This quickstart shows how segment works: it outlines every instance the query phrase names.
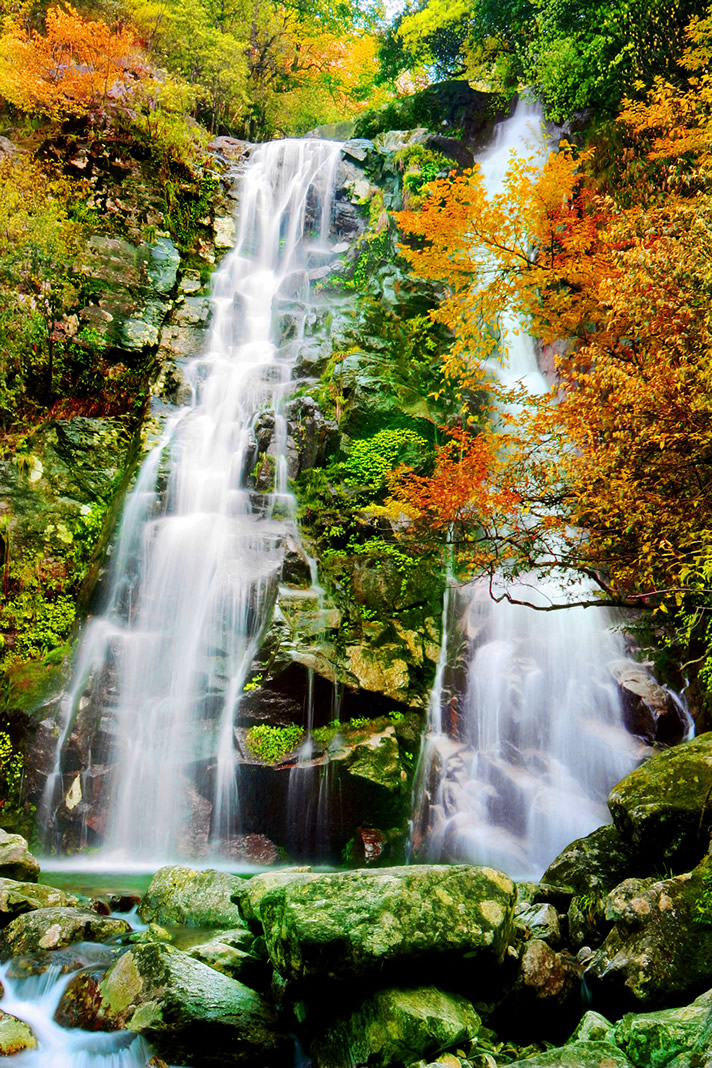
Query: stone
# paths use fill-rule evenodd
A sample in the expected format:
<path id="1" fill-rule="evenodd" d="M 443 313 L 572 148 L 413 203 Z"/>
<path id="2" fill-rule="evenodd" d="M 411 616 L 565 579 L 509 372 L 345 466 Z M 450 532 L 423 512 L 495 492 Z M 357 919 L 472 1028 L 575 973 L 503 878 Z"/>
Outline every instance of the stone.
<path id="1" fill-rule="evenodd" d="M 607 893 L 627 877 L 636 874 L 644 874 L 634 851 L 615 826 L 607 825 L 597 829 L 587 836 L 571 843 L 549 866 L 542 876 L 541 882 L 559 887 L 566 887 L 578 894 Z"/>
<path id="2" fill-rule="evenodd" d="M 214 240 L 216 249 L 228 250 L 234 247 L 236 239 L 236 229 L 234 219 L 228 215 L 214 218 L 213 228 L 215 237 Z"/>
<path id="3" fill-rule="evenodd" d="M 64 1026 L 82 1026 L 92 1030 L 127 1029 L 143 1035 L 167 1061 L 188 1065 L 223 1066 L 227 1064 L 265 1067 L 288 1064 L 291 1057 L 291 1041 L 281 1033 L 272 1007 L 253 990 L 165 943 L 134 946 L 119 959 L 100 981 L 85 972 L 70 981 L 54 1018 Z"/>
<path id="4" fill-rule="evenodd" d="M 37 1048 L 37 1041 L 29 1025 L 12 1015 L 0 1010 L 0 1056 L 11 1056 L 23 1051 Z"/>
<path id="5" fill-rule="evenodd" d="M 706 1062 L 712 1052 L 712 1029 L 710 1025 L 712 1009 L 712 991 L 708 991 L 696 999 L 691 1005 L 643 1014 L 625 1014 L 615 1027 L 615 1042 L 637 1068 L 661 1068 L 680 1054 L 694 1052 L 699 1055 L 704 1052 L 705 1056 L 697 1062 L 701 1065 Z"/>
<path id="6" fill-rule="evenodd" d="M 273 883 L 253 907 L 262 924 L 268 954 L 276 970 L 288 980 L 354 979 L 372 972 L 405 971 L 411 980 L 417 975 L 452 974 L 462 970 L 476 982 L 489 968 L 502 960 L 513 936 L 513 909 L 517 893 L 513 883 L 506 875 L 488 867 L 424 865 L 350 871 L 325 875 L 300 873 Z M 255 876 L 250 882 L 255 883 L 275 876 Z"/>
<path id="7" fill-rule="evenodd" d="M 543 940 L 553 947 L 559 946 L 561 939 L 561 931 L 557 910 L 550 904 L 543 903 L 535 904 L 526 903 L 516 906 L 515 911 L 515 926 L 527 933 L 529 937 Z"/>
<path id="8" fill-rule="evenodd" d="M 434 1056 L 449 1046 L 468 1043 L 476 1037 L 481 1021 L 470 1003 L 464 997 L 445 993 L 433 987 L 422 987 L 410 990 L 384 989 L 365 999 L 356 1010 L 330 1024 L 326 1033 L 311 1044 L 310 1051 L 315 1068 L 342 1068 L 349 1064 L 367 1064 L 373 1068 L 407 1065 L 420 1058 Z"/>
<path id="9" fill-rule="evenodd" d="M 697 994 L 712 982 L 712 919 L 706 901 L 712 876 L 712 857 L 693 871 L 661 881 L 628 879 L 608 895 L 605 903 L 606 917 L 613 925 L 601 947 L 594 953 L 586 973 L 587 981 L 602 1007 L 639 1007 L 653 1009 Z"/>
<path id="10" fill-rule="evenodd" d="M 20 834 L 12 834 L 0 829 L 0 878 L 25 882 L 37 882 L 40 872 L 40 864 L 30 852 L 27 841 Z"/>
<path id="11" fill-rule="evenodd" d="M 625 722 L 627 729 L 649 743 L 656 742 L 669 745 L 679 744 L 688 734 L 690 723 L 689 716 L 671 694 L 656 682 L 647 665 L 628 659 L 617 659 L 608 664 L 609 671 L 620 688 Z"/>
<path id="12" fill-rule="evenodd" d="M 198 870 L 182 866 L 165 866 L 154 875 L 148 888 L 138 907 L 138 914 L 145 923 L 153 921 L 162 925 L 178 924 L 193 927 L 239 927 L 242 923 L 238 908 L 230 898 L 243 887 L 244 880 L 228 873 L 211 869 Z"/>
<path id="13" fill-rule="evenodd" d="M 574 1031 L 569 1041 L 572 1042 L 586 1041 L 615 1043 L 615 1026 L 605 1017 L 599 1013 L 589 1010 L 584 1015 Z"/>
<path id="14" fill-rule="evenodd" d="M 707 850 L 712 829 L 712 806 L 709 801 L 712 790 L 712 733 L 707 733 L 673 748 L 654 755 L 619 783 L 609 794 L 609 807 L 616 827 L 622 836 L 647 862 L 649 867 L 666 864 L 681 870 L 689 869 L 699 862 Z"/>
<path id="15" fill-rule="evenodd" d="M 267 990 L 269 986 L 271 975 L 271 968 L 264 959 L 249 950 L 255 940 L 243 929 L 239 934 L 248 936 L 249 942 L 237 940 L 237 944 L 232 944 L 231 932 L 226 932 L 209 941 L 193 947 L 189 951 L 189 955 L 233 979 L 237 979 L 254 989 Z"/>
<path id="16" fill-rule="evenodd" d="M 58 949 L 79 941 L 101 942 L 131 931 L 129 923 L 125 920 L 99 916 L 95 913 L 72 907 L 49 907 L 35 910 L 16 917 L 0 934 L 0 960 L 4 961 L 14 956 L 50 949 Z"/>
<path id="17" fill-rule="evenodd" d="M 631 1063 L 622 1051 L 612 1044 L 599 1041 L 576 1041 L 565 1046 L 557 1048 L 520 1060 L 510 1062 L 509 1068 L 631 1068 Z"/>
<path id="18" fill-rule="evenodd" d="M 74 906 L 78 904 L 78 899 L 73 895 L 68 894 L 59 889 L 37 883 L 20 882 L 2 877 L 0 881 L 0 927 L 4 927 L 17 916 L 40 908 Z"/>

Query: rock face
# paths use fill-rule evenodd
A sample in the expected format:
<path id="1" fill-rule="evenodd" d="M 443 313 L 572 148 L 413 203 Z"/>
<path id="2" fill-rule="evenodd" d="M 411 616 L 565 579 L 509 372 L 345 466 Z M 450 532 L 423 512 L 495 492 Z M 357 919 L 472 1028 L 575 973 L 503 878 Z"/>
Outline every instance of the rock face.
<path id="1" fill-rule="evenodd" d="M 712 734 L 705 735 L 653 756 L 614 788 L 609 797 L 609 806 L 617 830 L 649 864 L 670 865 L 679 871 L 693 867 L 706 852 L 712 828 L 712 806 L 708 803 L 712 790 Z"/>
<path id="2" fill-rule="evenodd" d="M 626 659 L 612 661 L 608 666 L 613 677 L 620 687 L 625 721 L 629 730 L 649 743 L 656 742 L 668 745 L 676 745 L 685 738 L 689 729 L 689 718 L 670 693 L 658 684 L 645 664 Z"/>
<path id="3" fill-rule="evenodd" d="M 13 956 L 49 949 L 57 949 L 81 941 L 102 942 L 114 936 L 130 932 L 131 926 L 124 920 L 100 916 L 95 913 L 72 907 L 52 907 L 37 909 L 19 916 L 5 928 L 0 936 L 0 960 L 4 961 Z"/>
<path id="4" fill-rule="evenodd" d="M 0 878 L 4 880 L 18 880 L 24 882 L 36 882 L 40 873 L 40 867 L 39 863 L 29 850 L 27 841 L 19 834 L 9 834 L 0 828 Z"/>
<path id="5" fill-rule="evenodd" d="M 327 1033 L 313 1042 L 310 1049 L 315 1068 L 342 1068 L 349 1064 L 367 1064 L 376 1068 L 387 1068 L 392 1065 L 408 1065 L 422 1058 L 435 1056 L 444 1049 L 458 1045 L 466 1045 L 474 1039 L 479 1029 L 480 1021 L 471 1004 L 463 997 L 446 994 L 433 987 L 423 987 L 410 990 L 385 989 L 364 1000 L 356 1010 L 334 1022 Z"/>
<path id="6" fill-rule="evenodd" d="M 144 922 L 156 922 L 160 924 L 176 924 L 194 927 L 240 927 L 242 923 L 239 911 L 232 899 L 242 888 L 244 881 L 231 874 L 211 869 L 199 870 L 181 866 L 166 866 L 156 873 L 138 907 L 139 915 Z"/>
<path id="7" fill-rule="evenodd" d="M 285 1066 L 291 1056 L 291 1042 L 282 1035 L 270 1005 L 254 991 L 170 946 L 162 943 L 136 946 L 123 955 L 98 984 L 84 973 L 71 983 L 58 1009 L 58 1015 L 65 1027 L 79 1022 L 93 1030 L 129 1029 L 145 1036 L 168 1061 L 189 1065 Z"/>
<path id="8" fill-rule="evenodd" d="M 513 911 L 517 891 L 508 877 L 492 869 L 461 865 L 451 867 L 434 865 L 357 871 L 330 875 L 298 874 L 270 887 L 260 899 L 257 909 L 270 959 L 280 975 L 290 980 L 355 978 L 375 972 L 406 970 L 409 976 L 464 971 L 474 982 L 502 959 L 513 935 Z"/>

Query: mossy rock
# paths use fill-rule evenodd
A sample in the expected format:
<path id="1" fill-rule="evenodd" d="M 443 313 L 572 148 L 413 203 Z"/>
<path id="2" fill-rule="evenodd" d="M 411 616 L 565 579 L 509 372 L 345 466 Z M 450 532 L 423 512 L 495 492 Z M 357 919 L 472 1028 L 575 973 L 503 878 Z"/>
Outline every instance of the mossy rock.
<path id="1" fill-rule="evenodd" d="M 520 1060 L 510 1062 L 509 1068 L 632 1068 L 631 1063 L 622 1051 L 612 1044 L 598 1041 L 576 1041 L 565 1046 L 557 1048 Z"/>
<path id="2" fill-rule="evenodd" d="M 12 1015 L 0 1010 L 0 1056 L 10 1056 L 20 1053 L 25 1050 L 37 1049 L 37 1041 L 29 1025 Z"/>
<path id="3" fill-rule="evenodd" d="M 669 865 L 678 870 L 688 869 L 698 862 L 707 850 L 712 829 L 712 732 L 653 756 L 619 783 L 609 794 L 609 807 L 618 832 L 650 865 Z"/>
<path id="4" fill-rule="evenodd" d="M 432 979 L 435 974 L 466 973 L 474 983 L 502 959 L 513 936 L 513 912 L 517 889 L 507 876 L 493 869 L 462 865 L 453 866 L 425 865 L 319 875 L 302 873 L 271 884 L 254 909 L 262 924 L 268 953 L 276 970 L 288 980 L 312 980 L 353 979 L 375 972 L 406 972 L 410 978 Z M 253 883 L 267 877 L 254 876 Z"/>
<path id="5" fill-rule="evenodd" d="M 696 999 L 691 1005 L 644 1014 L 625 1014 L 615 1027 L 615 1041 L 637 1068 L 663 1068 L 681 1054 L 694 1052 L 699 1057 L 698 1064 L 706 1063 L 712 1051 L 712 991 L 708 991 Z"/>
<path id="6" fill-rule="evenodd" d="M 541 882 L 559 887 L 567 887 L 577 894 L 608 893 L 626 877 L 637 874 L 645 874 L 633 848 L 614 826 L 608 825 L 597 829 L 587 836 L 571 843 L 549 866 L 542 877 Z"/>
<path id="7" fill-rule="evenodd" d="M 103 942 L 118 935 L 130 933 L 131 927 L 127 921 L 98 915 L 80 908 L 70 907 L 45 907 L 25 913 L 15 918 L 0 934 L 0 960 L 5 961 L 14 956 L 52 949 L 59 949 L 74 943 L 84 941 Z"/>
<path id="8" fill-rule="evenodd" d="M 602 945 L 595 953 L 587 970 L 587 980 L 602 1007 L 620 1008 L 628 1006 L 655 1009 L 697 994 L 712 983 L 712 909 L 709 904 L 712 879 L 712 857 L 707 859 L 691 872 L 660 881 L 628 879 L 609 894 L 605 902 L 606 918 L 613 926 Z"/>
<path id="9" fill-rule="evenodd" d="M 281 1031 L 272 1008 L 258 993 L 171 946 L 157 943 L 133 947 L 117 961 L 100 981 L 84 972 L 70 982 L 57 1011 L 57 1018 L 66 1026 L 82 1025 L 92 1030 L 128 1029 L 144 1035 L 162 1056 L 173 1062 L 188 1065 L 207 1065 L 285 1066 L 292 1055 L 292 1043 Z"/>
<path id="10" fill-rule="evenodd" d="M 25 883 L 36 883 L 40 873 L 40 867 L 39 863 L 29 850 L 28 843 L 25 838 L 18 834 L 11 834 L 0 828 L 0 885 L 13 880 L 19 880 Z"/>
<path id="11" fill-rule="evenodd" d="M 348 1064 L 367 1064 L 373 1068 L 408 1065 L 422 1058 L 435 1056 L 448 1047 L 469 1044 L 476 1036 L 481 1022 L 471 1003 L 461 996 L 449 994 L 430 986 L 413 989 L 384 989 L 367 998 L 353 1011 L 335 1020 L 324 1033 L 311 1044 L 310 1051 L 315 1068 L 343 1068 Z"/>
<path id="12" fill-rule="evenodd" d="M 209 927 L 236 928 L 243 925 L 238 908 L 231 899 L 241 888 L 243 880 L 226 872 L 210 869 L 198 870 L 183 866 L 174 865 L 161 868 L 153 877 L 149 886 L 138 907 L 138 914 L 144 922 L 156 922 L 160 924 L 174 924 L 195 927 Z"/>
<path id="13" fill-rule="evenodd" d="M 17 881 L 9 878 L 0 878 L 0 927 L 5 926 L 18 916 L 41 908 L 62 907 L 75 907 L 79 902 L 78 898 L 59 889 L 37 883 Z"/>

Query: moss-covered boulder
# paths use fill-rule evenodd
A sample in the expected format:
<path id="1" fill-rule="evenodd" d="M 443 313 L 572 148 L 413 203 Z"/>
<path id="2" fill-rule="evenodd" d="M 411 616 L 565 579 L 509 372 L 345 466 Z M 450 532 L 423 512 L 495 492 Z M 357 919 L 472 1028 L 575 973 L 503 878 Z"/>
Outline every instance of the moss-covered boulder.
<path id="1" fill-rule="evenodd" d="M 29 1025 L 16 1017 L 0 1010 L 0 1056 L 11 1056 L 37 1047 L 37 1041 Z"/>
<path id="2" fill-rule="evenodd" d="M 367 1064 L 373 1068 L 408 1065 L 422 1058 L 433 1056 L 451 1046 L 469 1044 L 478 1034 L 480 1020 L 472 1005 L 464 997 L 445 993 L 433 987 L 423 987 L 415 989 L 384 989 L 367 998 L 353 1011 L 335 1020 L 324 1033 L 311 1044 L 310 1051 L 315 1068 L 342 1068 L 349 1064 Z"/>
<path id="3" fill-rule="evenodd" d="M 640 867 L 635 851 L 614 825 L 607 825 L 597 829 L 587 836 L 570 843 L 549 866 L 542 877 L 541 882 L 572 890 L 575 894 L 607 893 L 627 877 L 638 874 L 646 874 Z"/>
<path id="4" fill-rule="evenodd" d="M 614 1031 L 615 1041 L 637 1068 L 662 1068 L 672 1062 L 676 1063 L 681 1054 L 695 1054 L 699 1065 L 707 1064 L 712 1053 L 712 991 L 708 991 L 696 999 L 691 1005 L 643 1014 L 626 1014 L 617 1024 Z"/>
<path id="5" fill-rule="evenodd" d="M 221 973 L 238 980 L 251 988 L 261 990 L 268 989 L 272 972 L 271 968 L 263 956 L 254 951 L 255 939 L 245 928 L 221 932 L 212 939 L 192 947 L 189 951 L 189 955 Z"/>
<path id="6" fill-rule="evenodd" d="M 712 733 L 706 733 L 695 739 L 655 755 L 635 770 L 613 789 L 609 797 L 609 805 L 614 822 L 622 837 L 651 864 L 668 864 L 681 871 L 694 866 L 706 852 L 712 829 L 712 806 L 709 801 L 712 790 Z"/>
<path id="7" fill-rule="evenodd" d="M 193 927 L 219 927 L 226 928 L 243 926 L 240 914 L 231 897 L 239 892 L 244 880 L 228 873 L 212 869 L 198 870 L 183 866 L 165 866 L 154 875 L 148 888 L 138 907 L 138 914 L 144 922 L 183 925 Z"/>
<path id="8" fill-rule="evenodd" d="M 501 961 L 512 938 L 516 887 L 506 875 L 493 869 L 462 865 L 455 866 L 425 865 L 320 875 L 298 874 L 269 889 L 259 900 L 258 913 L 263 927 L 268 954 L 276 970 L 288 980 L 310 980 L 351 979 L 374 972 L 407 972 L 411 982 L 416 976 L 431 979 L 434 974 L 466 973 L 474 983 Z"/>
<path id="9" fill-rule="evenodd" d="M 38 883 L 22 882 L 7 878 L 0 878 L 0 927 L 4 927 L 19 915 L 38 909 L 74 906 L 79 903 L 76 897 L 61 890 Z"/>
<path id="10" fill-rule="evenodd" d="M 19 880 L 26 883 L 36 883 L 40 873 L 40 864 L 30 852 L 27 841 L 20 834 L 10 834 L 0 828 L 0 880 Z"/>
<path id="11" fill-rule="evenodd" d="M 587 972 L 587 978 L 601 1004 L 619 1010 L 623 1006 L 658 1008 L 697 994 L 712 983 L 712 909 L 710 905 L 712 878 L 712 859 L 708 859 L 693 871 L 661 881 L 628 879 L 608 895 L 605 905 L 607 918 L 613 925 L 603 944 L 594 954 Z"/>
<path id="12" fill-rule="evenodd" d="M 50 949 L 58 949 L 79 941 L 103 942 L 118 935 L 131 932 L 131 927 L 127 921 L 99 915 L 81 908 L 67 907 L 47 907 L 25 913 L 14 919 L 0 934 L 0 960 L 4 961 L 14 956 Z"/>
<path id="13" fill-rule="evenodd" d="M 281 1032 L 272 1008 L 258 993 L 165 943 L 133 947 L 119 959 L 100 981 L 85 974 L 77 976 L 69 985 L 58 1008 L 58 1017 L 65 1027 L 80 1024 L 94 1030 L 128 1029 L 144 1035 L 168 1061 L 189 1065 L 209 1065 L 284 1066 L 291 1063 L 291 1042 Z"/>
<path id="14" fill-rule="evenodd" d="M 612 1044 L 598 1041 L 578 1041 L 520 1060 L 510 1062 L 510 1068 L 631 1068 L 631 1063 L 622 1051 Z"/>

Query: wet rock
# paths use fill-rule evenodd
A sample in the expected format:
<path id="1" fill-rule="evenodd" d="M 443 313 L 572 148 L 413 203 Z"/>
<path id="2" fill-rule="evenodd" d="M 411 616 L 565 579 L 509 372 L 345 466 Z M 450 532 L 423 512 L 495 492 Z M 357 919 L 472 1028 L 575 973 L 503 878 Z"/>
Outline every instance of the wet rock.
<path id="1" fill-rule="evenodd" d="M 561 943 L 561 930 L 557 910 L 550 904 L 543 903 L 539 904 L 524 903 L 515 907 L 515 924 L 517 928 L 524 931 L 528 937 L 542 940 L 554 948 Z"/>
<path id="2" fill-rule="evenodd" d="M 694 871 L 662 881 L 628 879 L 608 895 L 606 902 L 606 918 L 614 924 L 603 944 L 594 954 L 586 974 L 588 982 L 603 1006 L 610 1005 L 619 1008 L 626 1005 L 655 1008 L 695 995 L 712 982 L 712 918 L 706 896 L 712 875 L 712 859 L 708 859 Z"/>
<path id="3" fill-rule="evenodd" d="M 607 1018 L 596 1012 L 588 1010 L 584 1015 L 571 1036 L 570 1042 L 587 1041 L 615 1043 L 615 1027 Z"/>
<path id="4" fill-rule="evenodd" d="M 40 864 L 30 852 L 27 841 L 20 834 L 11 834 L 0 828 L 0 877 L 4 880 L 18 880 L 22 882 L 36 882 L 40 873 Z"/>
<path id="5" fill-rule="evenodd" d="M 190 956 L 198 960 L 233 979 L 237 979 L 253 989 L 264 990 L 269 989 L 272 970 L 270 965 L 260 956 L 249 950 L 254 943 L 253 937 L 244 930 L 234 932 L 224 932 L 209 941 L 193 947 L 189 952 Z"/>
<path id="6" fill-rule="evenodd" d="M 695 1061 L 687 1061 L 691 1068 L 694 1062 L 701 1066 L 707 1064 L 712 1053 L 712 991 L 708 991 L 696 999 L 691 1005 L 644 1014 L 627 1014 L 616 1024 L 614 1032 L 616 1043 L 637 1068 L 654 1068 L 671 1063 L 678 1066 L 680 1054 L 695 1054 Z"/>
<path id="7" fill-rule="evenodd" d="M 378 863 L 386 852 L 388 844 L 388 837 L 384 832 L 376 828 L 367 828 L 359 827 L 356 832 L 352 851 L 352 862 L 358 866 Z"/>
<path id="8" fill-rule="evenodd" d="M 37 1041 L 30 1027 L 21 1020 L 14 1016 L 0 1010 L 0 1056 L 10 1056 L 28 1050 L 37 1048 Z"/>
<path id="9" fill-rule="evenodd" d="M 554 1005 L 558 1007 L 579 999 L 581 972 L 575 961 L 566 955 L 557 953 L 545 942 L 538 938 L 534 938 L 524 946 L 521 958 L 520 974 L 521 990 L 533 996 L 541 1007 Z"/>
<path id="10" fill-rule="evenodd" d="M 263 866 L 270 866 L 278 863 L 282 859 L 282 855 L 278 847 L 266 835 L 254 833 L 234 836 L 222 850 L 222 855 L 227 856 L 234 860 L 243 861 L 252 864 Z"/>
<path id="11" fill-rule="evenodd" d="M 179 924 L 194 927 L 238 927 L 243 924 L 238 909 L 231 899 L 243 886 L 244 881 L 231 874 L 211 869 L 199 870 L 181 866 L 167 866 L 160 869 L 154 876 L 138 908 L 139 915 L 144 922 L 154 921 L 160 924 Z"/>
<path id="12" fill-rule="evenodd" d="M 657 683 L 646 665 L 626 658 L 609 662 L 609 671 L 620 688 L 626 725 L 629 730 L 647 741 L 675 745 L 681 742 L 687 735 L 689 727 L 689 718 L 672 695 Z"/>
<path id="13" fill-rule="evenodd" d="M 83 909 L 70 907 L 50 907 L 35 910 L 16 917 L 0 934 L 0 960 L 5 961 L 11 957 L 47 949 L 58 949 L 75 942 L 85 941 L 102 942 L 114 936 L 131 932 L 131 926 L 124 920 L 99 916 Z"/>
<path id="14" fill-rule="evenodd" d="M 463 997 L 444 993 L 433 987 L 423 987 L 411 990 L 384 989 L 362 1002 L 357 1009 L 333 1022 L 325 1033 L 312 1043 L 310 1050 L 315 1068 L 343 1068 L 348 1064 L 367 1064 L 376 1068 L 406 1065 L 424 1057 L 434 1056 L 447 1047 L 471 1042 L 479 1030 L 480 1020 L 472 1005 Z"/>
<path id="15" fill-rule="evenodd" d="M 510 1062 L 510 1068 L 632 1068 L 631 1063 L 621 1050 L 614 1045 L 599 1041 L 576 1041 L 559 1048 L 554 1049 L 520 1060 Z"/>
<path id="16" fill-rule="evenodd" d="M 144 1035 L 161 1056 L 172 1062 L 189 1065 L 206 1065 L 285 1066 L 291 1057 L 291 1041 L 282 1034 L 271 1006 L 256 992 L 171 946 L 163 944 L 136 946 L 122 956 L 93 990 L 90 997 L 79 998 L 83 1012 L 90 1003 L 92 1019 L 88 1026 L 94 1030 L 128 1029 Z M 64 1023 L 74 1015 L 72 988 L 74 984 L 87 986 L 87 977 L 78 976 L 69 986 L 58 1011 Z M 83 1026 L 88 1024 L 82 1014 Z"/>
<path id="17" fill-rule="evenodd" d="M 541 882 L 559 887 L 567 887 L 579 894 L 607 893 L 628 876 L 644 873 L 634 851 L 628 842 L 614 826 L 608 825 L 597 829 L 584 838 L 572 842 L 549 866 L 542 877 Z"/>
<path id="18" fill-rule="evenodd" d="M 706 734 L 653 756 L 619 783 L 609 795 L 609 807 L 616 827 L 622 837 L 645 859 L 649 866 L 668 864 L 679 870 L 692 867 L 705 855 L 712 830 L 712 806 L 709 802 L 712 791 L 712 734 Z"/>
<path id="19" fill-rule="evenodd" d="M 37 909 L 53 907 L 74 906 L 78 904 L 78 899 L 74 896 L 66 893 L 62 890 L 36 883 L 19 882 L 12 879 L 2 878 L 0 882 L 0 927 L 4 926 L 17 916 Z"/>
<path id="20" fill-rule="evenodd" d="M 220 216 L 215 218 L 213 225 L 214 235 L 214 243 L 216 249 L 225 250 L 233 248 L 236 242 L 236 229 L 234 219 L 230 216 Z"/>
<path id="21" fill-rule="evenodd" d="M 494 869 L 460 865 L 456 866 L 424 865 L 322 875 L 301 873 L 272 884 L 253 908 L 262 923 L 268 954 L 275 968 L 288 980 L 353 978 L 376 971 L 405 969 L 411 981 L 416 974 L 431 978 L 438 971 L 449 975 L 462 969 L 475 981 L 490 966 L 502 960 L 513 934 L 513 913 L 516 891 L 511 879 Z M 255 876 L 251 883 L 271 877 Z"/>

